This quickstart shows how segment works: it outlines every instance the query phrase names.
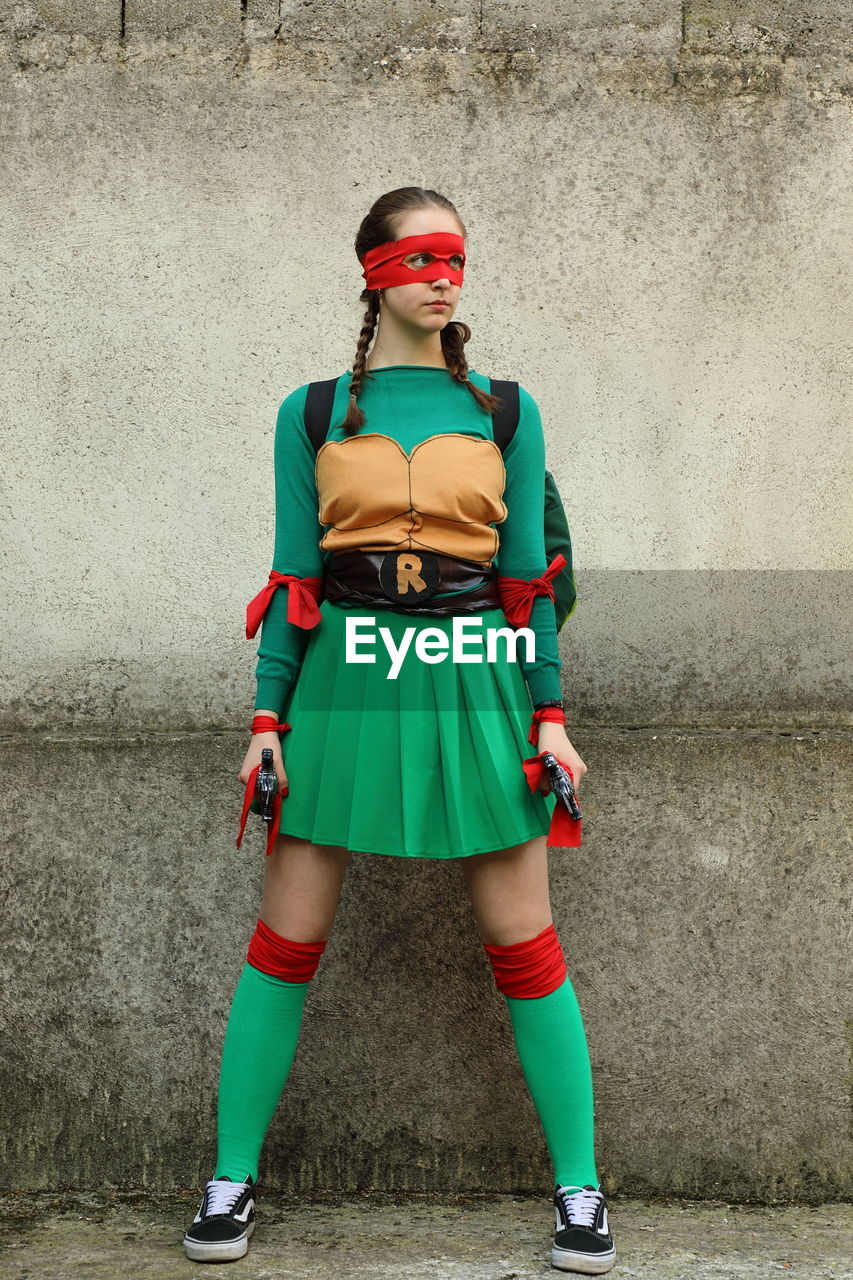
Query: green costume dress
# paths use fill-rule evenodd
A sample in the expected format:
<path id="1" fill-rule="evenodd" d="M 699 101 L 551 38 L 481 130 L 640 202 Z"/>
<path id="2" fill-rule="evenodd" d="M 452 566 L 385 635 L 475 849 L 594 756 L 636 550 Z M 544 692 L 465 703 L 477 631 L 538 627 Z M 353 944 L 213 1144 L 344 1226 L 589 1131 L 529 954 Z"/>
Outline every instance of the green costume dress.
<path id="1" fill-rule="evenodd" d="M 349 850 L 407 857 L 456 858 L 511 846 L 547 832 L 556 798 L 529 790 L 521 761 L 539 750 L 527 740 L 533 703 L 562 696 L 554 604 L 547 596 L 536 596 L 528 625 L 535 634 L 535 659 L 527 660 L 522 640 L 516 662 L 500 637 L 487 661 L 487 630 L 510 627 L 499 607 L 465 615 L 464 661 L 452 660 L 454 616 L 416 616 L 409 611 L 320 601 L 321 621 L 309 631 L 287 621 L 287 586 L 274 591 L 264 615 L 258 648 L 256 709 L 270 710 L 292 726 L 280 739 L 289 792 L 282 798 L 280 831 Z M 520 420 L 503 455 L 492 438 L 492 418 L 446 368 L 395 365 L 370 371 L 358 397 L 367 421 L 351 438 L 339 428 L 347 409 L 351 371 L 339 377 L 327 440 L 316 454 L 303 425 L 307 384 L 292 392 L 279 407 L 274 443 L 276 516 L 273 570 L 302 577 L 320 577 L 333 550 L 425 549 L 494 564 L 502 575 L 530 579 L 547 568 L 543 527 L 545 451 L 541 419 L 535 400 L 520 387 Z M 346 661 L 346 619 L 356 619 L 360 640 Z M 468 378 L 488 393 L 490 381 L 472 370 Z M 449 650 L 438 660 L 423 660 L 424 653 L 439 654 L 443 635 Z M 415 648 L 422 630 L 429 629 L 434 644 Z M 391 649 L 398 651 L 396 679 Z"/>

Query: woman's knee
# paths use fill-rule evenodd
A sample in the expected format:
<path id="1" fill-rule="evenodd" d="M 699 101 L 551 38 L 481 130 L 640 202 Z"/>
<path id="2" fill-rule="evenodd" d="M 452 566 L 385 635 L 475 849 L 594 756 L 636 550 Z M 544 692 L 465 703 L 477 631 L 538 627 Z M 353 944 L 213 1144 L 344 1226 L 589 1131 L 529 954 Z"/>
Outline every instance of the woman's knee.
<path id="1" fill-rule="evenodd" d="M 253 968 L 282 981 L 299 984 L 308 982 L 314 977 L 327 944 L 326 938 L 308 942 L 288 938 L 267 926 L 262 919 L 258 918 L 255 929 L 250 939 L 246 959 Z"/>
<path id="2" fill-rule="evenodd" d="M 485 853 L 466 860 L 465 877 L 480 935 L 498 989 L 503 995 L 518 998 L 536 998 L 549 994 L 565 981 L 567 969 L 560 942 L 551 914 L 546 845 L 543 836 L 509 849 Z"/>
<path id="3" fill-rule="evenodd" d="M 505 945 L 483 944 L 498 990 L 506 997 L 531 999 L 547 995 L 563 984 L 567 976 L 567 967 L 557 931 L 552 921 L 534 937 Z"/>

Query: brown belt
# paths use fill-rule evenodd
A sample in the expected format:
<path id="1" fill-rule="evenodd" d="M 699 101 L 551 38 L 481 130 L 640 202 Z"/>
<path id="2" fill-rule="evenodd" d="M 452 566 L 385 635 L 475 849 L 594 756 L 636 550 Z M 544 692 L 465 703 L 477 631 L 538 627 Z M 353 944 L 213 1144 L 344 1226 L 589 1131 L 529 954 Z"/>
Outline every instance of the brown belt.
<path id="1" fill-rule="evenodd" d="M 450 615 L 474 612 L 500 607 L 495 567 L 489 562 L 477 562 L 425 550 L 371 552 L 354 550 L 331 553 L 324 570 L 324 595 L 327 600 L 429 615 Z M 462 593 L 450 597 L 434 598 L 442 592 Z"/>

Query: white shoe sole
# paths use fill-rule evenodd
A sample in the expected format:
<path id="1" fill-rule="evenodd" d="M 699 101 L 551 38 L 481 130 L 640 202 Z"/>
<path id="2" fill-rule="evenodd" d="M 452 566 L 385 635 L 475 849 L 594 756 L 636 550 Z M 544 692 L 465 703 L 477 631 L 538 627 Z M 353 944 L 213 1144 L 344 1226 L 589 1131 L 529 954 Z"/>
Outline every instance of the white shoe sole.
<path id="1" fill-rule="evenodd" d="M 616 1254 L 615 1247 L 607 1252 L 599 1254 L 588 1254 L 560 1248 L 554 1244 L 551 1253 L 551 1261 L 553 1266 L 559 1269 L 574 1271 L 584 1274 L 595 1275 L 602 1274 L 610 1270 L 615 1264 Z"/>
<path id="2" fill-rule="evenodd" d="M 248 1240 L 255 1228 L 254 1220 L 247 1225 L 244 1235 L 232 1241 L 217 1243 L 205 1243 L 193 1240 L 185 1237 L 183 1242 L 186 1255 L 192 1260 L 204 1262 L 213 1262 L 235 1260 L 246 1255 L 248 1248 Z"/>

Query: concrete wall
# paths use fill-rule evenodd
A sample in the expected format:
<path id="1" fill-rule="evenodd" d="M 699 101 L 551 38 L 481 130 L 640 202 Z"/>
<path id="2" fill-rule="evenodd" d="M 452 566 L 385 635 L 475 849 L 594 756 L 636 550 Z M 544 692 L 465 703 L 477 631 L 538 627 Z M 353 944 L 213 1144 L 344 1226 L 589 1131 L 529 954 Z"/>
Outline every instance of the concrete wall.
<path id="1" fill-rule="evenodd" d="M 2 675 L 3 833 L 3 1187 L 186 1186 L 210 1175 L 218 1056 L 230 998 L 257 910 L 264 861 L 259 829 L 234 850 L 256 647 L 243 637 L 244 605 L 267 577 L 272 539 L 272 432 L 278 403 L 294 386 L 350 367 L 361 317 L 354 230 L 378 193 L 409 182 L 438 187 L 456 202 L 472 239 L 461 318 L 472 326 L 471 367 L 520 381 L 539 401 L 575 544 L 580 604 L 561 637 L 571 736 L 588 765 L 583 849 L 550 853 L 554 914 L 586 1022 L 595 1077 L 599 1169 L 609 1191 L 816 1200 L 849 1196 L 850 546 L 849 340 L 850 87 L 845 8 L 723 3 L 289 3 L 38 3 L 5 4 L 0 19 L 3 514 Z M 309 997 L 297 1059 L 261 1165 L 270 1185 L 547 1190 L 549 1159 L 464 895 L 459 866 L 355 856 L 334 931 Z"/>

